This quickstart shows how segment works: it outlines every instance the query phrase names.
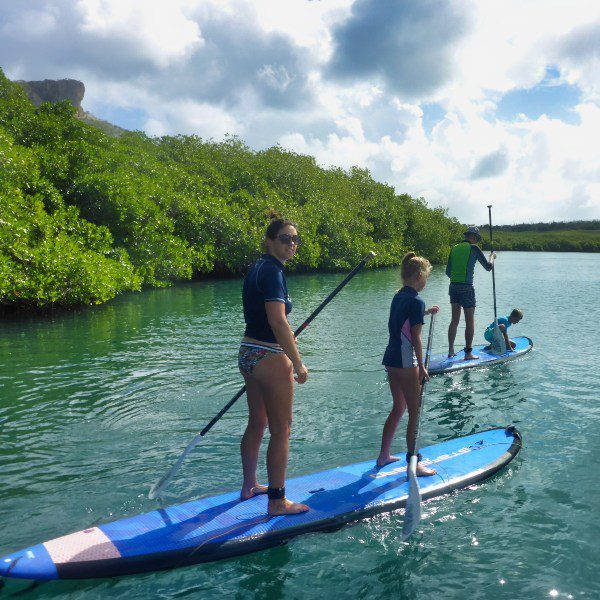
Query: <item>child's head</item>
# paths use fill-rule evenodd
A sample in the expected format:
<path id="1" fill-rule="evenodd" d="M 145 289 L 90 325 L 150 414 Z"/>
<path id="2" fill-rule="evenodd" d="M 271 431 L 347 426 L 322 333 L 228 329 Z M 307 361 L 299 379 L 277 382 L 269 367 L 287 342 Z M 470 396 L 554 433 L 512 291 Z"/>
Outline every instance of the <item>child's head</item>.
<path id="1" fill-rule="evenodd" d="M 401 267 L 401 276 L 405 285 L 410 285 L 419 291 L 424 288 L 428 276 L 432 269 L 430 262 L 426 258 L 418 256 L 413 252 L 408 252 L 403 259 Z"/>
<path id="2" fill-rule="evenodd" d="M 515 324 L 519 322 L 523 317 L 523 314 L 521 310 L 514 308 L 511 312 L 509 316 L 511 323 Z"/>

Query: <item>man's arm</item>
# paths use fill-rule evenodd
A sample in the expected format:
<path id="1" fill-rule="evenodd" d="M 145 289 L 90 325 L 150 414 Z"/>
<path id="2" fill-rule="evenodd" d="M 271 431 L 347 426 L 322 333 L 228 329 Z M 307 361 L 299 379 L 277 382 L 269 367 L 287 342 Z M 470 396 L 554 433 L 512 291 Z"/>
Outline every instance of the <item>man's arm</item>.
<path id="1" fill-rule="evenodd" d="M 478 261 L 487 271 L 491 271 L 493 267 L 494 261 L 496 256 L 495 253 L 490 253 L 490 258 L 487 260 L 481 249 L 477 245 L 473 244 L 471 246 L 472 250 L 475 254 Z"/>

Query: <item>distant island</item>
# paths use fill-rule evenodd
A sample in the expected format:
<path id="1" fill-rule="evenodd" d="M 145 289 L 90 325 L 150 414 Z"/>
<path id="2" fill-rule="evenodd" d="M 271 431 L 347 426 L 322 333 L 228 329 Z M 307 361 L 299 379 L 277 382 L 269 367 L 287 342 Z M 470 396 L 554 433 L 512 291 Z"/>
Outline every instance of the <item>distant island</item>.
<path id="1" fill-rule="evenodd" d="M 237 137 L 226 137 L 221 143 L 192 136 L 147 137 L 143 132 L 130 132 L 100 120 L 83 110 L 84 84 L 75 80 L 12 82 L 0 72 L 0 307 L 30 310 L 104 303 L 122 292 L 167 286 L 174 282 L 193 278 L 240 275 L 259 254 L 268 215 L 273 209 L 297 222 L 303 241 L 290 269 L 297 272 L 347 270 L 373 249 L 378 253 L 370 267 L 398 266 L 405 252 L 412 249 L 439 264 L 446 261 L 451 246 L 461 238 L 465 227 L 442 208 L 429 208 L 424 199 L 397 193 L 392 186 L 375 181 L 367 169 L 321 168 L 311 156 L 297 154 L 277 146 L 261 151 L 253 150 Z M 561 224 L 501 227 L 494 231 L 497 250 L 578 250 L 596 252 L 600 249 L 598 223 Z"/>
<path id="2" fill-rule="evenodd" d="M 524 224 L 493 226 L 494 248 L 498 250 L 572 252 L 600 252 L 600 220 L 579 221 Z M 489 249 L 489 226 L 484 224 L 481 228 L 484 248 Z"/>

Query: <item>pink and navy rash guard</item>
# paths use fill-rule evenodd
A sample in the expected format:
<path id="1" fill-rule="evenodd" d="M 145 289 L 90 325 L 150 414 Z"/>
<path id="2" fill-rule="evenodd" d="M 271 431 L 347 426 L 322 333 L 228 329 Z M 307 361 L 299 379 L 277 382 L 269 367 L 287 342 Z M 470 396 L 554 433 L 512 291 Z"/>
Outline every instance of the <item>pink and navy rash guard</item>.
<path id="1" fill-rule="evenodd" d="M 389 367 L 401 367 L 405 368 L 412 367 L 417 364 L 412 341 L 411 326 L 424 323 L 425 303 L 414 288 L 406 286 L 397 292 L 392 301 L 388 323 L 389 335 L 389 340 L 383 357 L 382 364 Z"/>

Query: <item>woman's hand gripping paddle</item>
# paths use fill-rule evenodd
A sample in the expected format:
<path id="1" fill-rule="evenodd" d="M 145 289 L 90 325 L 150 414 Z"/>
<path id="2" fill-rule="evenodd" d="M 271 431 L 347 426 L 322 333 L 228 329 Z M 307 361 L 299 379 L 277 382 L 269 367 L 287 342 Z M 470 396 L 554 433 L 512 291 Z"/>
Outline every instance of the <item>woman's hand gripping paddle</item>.
<path id="1" fill-rule="evenodd" d="M 177 473 L 185 459 L 212 427 L 245 392 L 245 386 L 243 386 L 221 411 L 216 415 L 188 445 L 172 467 L 150 490 L 148 497 L 152 499 L 156 498 L 165 488 Z M 345 278 L 294 332 L 295 337 L 301 334 L 312 321 L 321 311 L 341 290 L 376 254 L 371 250 L 363 259 Z"/>
<path id="2" fill-rule="evenodd" d="M 494 331 L 493 340 L 491 346 L 493 354 L 501 355 L 505 354 L 507 350 L 503 334 L 500 330 L 498 322 L 497 313 L 495 278 L 495 261 L 492 267 L 493 293 L 494 309 Z M 488 205 L 489 215 L 490 245 L 490 251 L 493 256 L 492 216 L 491 215 L 491 209 L 492 205 Z"/>
<path id="3" fill-rule="evenodd" d="M 421 497 L 416 472 L 418 460 L 418 441 L 420 430 L 420 423 L 423 409 L 424 395 L 426 380 L 423 378 L 421 389 L 419 403 L 419 412 L 414 444 L 407 471 L 409 484 L 409 490 L 404 517 L 402 533 L 402 539 L 407 540 L 417 527 L 420 521 L 421 515 Z M 425 368 L 428 369 L 431 351 L 435 317 L 435 313 L 432 312 L 429 330 L 428 337 L 425 361 Z"/>

